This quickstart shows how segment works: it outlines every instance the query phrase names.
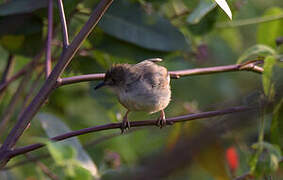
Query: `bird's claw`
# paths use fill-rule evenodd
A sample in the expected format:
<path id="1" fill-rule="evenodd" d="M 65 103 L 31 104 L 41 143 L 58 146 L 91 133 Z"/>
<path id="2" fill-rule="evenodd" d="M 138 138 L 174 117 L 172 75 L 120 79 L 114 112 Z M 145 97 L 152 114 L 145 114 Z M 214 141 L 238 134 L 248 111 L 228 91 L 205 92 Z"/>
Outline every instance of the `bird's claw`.
<path id="1" fill-rule="evenodd" d="M 130 129 L 130 122 L 127 120 L 123 120 L 121 127 L 121 134 L 123 134 L 128 130 Z"/>
<path id="2" fill-rule="evenodd" d="M 156 124 L 160 129 L 166 126 L 166 118 L 164 116 L 160 116 L 157 120 L 157 123 Z"/>

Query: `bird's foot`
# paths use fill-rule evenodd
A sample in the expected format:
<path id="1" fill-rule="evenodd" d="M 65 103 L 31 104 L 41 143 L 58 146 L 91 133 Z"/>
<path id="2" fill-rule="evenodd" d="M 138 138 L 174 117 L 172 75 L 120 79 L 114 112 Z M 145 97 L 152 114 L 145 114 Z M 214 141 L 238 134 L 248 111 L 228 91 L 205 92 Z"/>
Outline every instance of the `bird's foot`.
<path id="1" fill-rule="evenodd" d="M 123 119 L 122 123 L 120 129 L 121 127 L 121 134 L 123 134 L 128 130 L 130 129 L 130 122 L 128 120 L 128 113 L 131 111 L 128 110 L 124 116 Z"/>
<path id="2" fill-rule="evenodd" d="M 157 120 L 157 124 L 156 124 L 160 129 L 166 126 L 166 119 L 158 118 Z"/>
<path id="3" fill-rule="evenodd" d="M 171 121 L 166 121 L 165 114 L 164 110 L 161 110 L 161 113 L 159 118 L 157 119 L 156 124 L 159 128 L 160 126 L 160 129 L 166 126 L 167 125 L 173 125 L 173 122 Z"/>
<path id="4" fill-rule="evenodd" d="M 156 124 L 159 128 L 160 126 L 160 129 L 166 126 L 166 120 L 164 111 L 162 109 L 160 116 L 157 120 Z"/>
<path id="5" fill-rule="evenodd" d="M 130 129 L 130 122 L 127 120 L 123 120 L 121 127 L 121 134 L 123 134 L 128 130 Z"/>

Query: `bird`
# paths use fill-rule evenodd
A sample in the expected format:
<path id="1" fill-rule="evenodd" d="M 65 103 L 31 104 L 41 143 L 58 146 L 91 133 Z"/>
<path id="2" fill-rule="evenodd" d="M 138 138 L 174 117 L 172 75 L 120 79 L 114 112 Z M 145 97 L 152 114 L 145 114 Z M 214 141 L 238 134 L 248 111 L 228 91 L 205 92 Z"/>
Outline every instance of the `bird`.
<path id="1" fill-rule="evenodd" d="M 121 132 L 123 133 L 130 128 L 130 123 L 128 120 L 128 116 L 129 112 L 134 111 L 141 111 L 146 112 L 150 114 L 160 112 L 160 115 L 155 124 L 161 128 L 166 125 L 166 119 L 164 110 L 169 104 L 171 99 L 170 76 L 166 68 L 156 63 L 163 61 L 161 58 L 150 58 L 142 61 L 136 64 L 115 64 L 111 66 L 109 70 L 105 73 L 104 80 L 97 85 L 94 89 L 96 90 L 102 87 L 106 86 L 110 87 L 117 96 L 119 101 L 127 110 L 123 118 L 121 126 Z"/>

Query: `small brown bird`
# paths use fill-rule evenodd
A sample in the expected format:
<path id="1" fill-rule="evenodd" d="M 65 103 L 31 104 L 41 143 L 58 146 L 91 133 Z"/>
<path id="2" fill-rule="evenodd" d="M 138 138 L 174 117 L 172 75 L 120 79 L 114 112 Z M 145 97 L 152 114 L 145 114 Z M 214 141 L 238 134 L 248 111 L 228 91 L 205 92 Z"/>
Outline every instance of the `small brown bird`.
<path id="1" fill-rule="evenodd" d="M 166 68 L 155 63 L 163 60 L 159 58 L 154 58 L 145 60 L 137 64 L 118 64 L 114 65 L 107 71 L 103 82 L 102 82 L 95 87 L 95 90 L 99 88 L 104 86 L 108 86 L 113 89 L 115 93 L 118 97 L 119 102 L 126 108 L 127 108 L 127 112 L 123 118 L 121 129 L 123 134 L 124 130 L 130 128 L 130 124 L 127 117 L 130 111 L 142 111 L 150 113 L 161 112 L 160 116 L 157 120 L 157 125 L 161 128 L 166 125 L 166 122 L 164 110 L 168 105 L 170 101 L 171 96 L 170 83 L 170 77 Z"/>

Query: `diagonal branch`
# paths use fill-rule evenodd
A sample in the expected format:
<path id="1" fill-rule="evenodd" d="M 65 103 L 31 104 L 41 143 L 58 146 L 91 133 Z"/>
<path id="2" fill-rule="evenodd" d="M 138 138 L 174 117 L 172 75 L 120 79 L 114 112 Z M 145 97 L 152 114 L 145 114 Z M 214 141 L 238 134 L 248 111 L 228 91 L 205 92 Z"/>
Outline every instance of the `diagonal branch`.
<path id="1" fill-rule="evenodd" d="M 1 79 L 0 84 L 2 84 L 7 81 L 7 80 L 11 73 L 13 69 L 14 61 L 14 56 L 10 54 L 8 58 L 7 64 L 5 68 Z"/>
<path id="2" fill-rule="evenodd" d="M 37 167 L 38 166 L 41 170 L 42 172 L 52 180 L 57 180 L 59 179 L 57 175 L 52 172 L 45 164 L 35 159 L 32 155 L 26 154 L 25 153 L 26 158 L 31 161 L 35 163 Z"/>
<path id="3" fill-rule="evenodd" d="M 238 107 L 234 107 L 220 110 L 204 112 L 174 117 L 166 119 L 166 123 L 167 125 L 171 125 L 174 123 L 189 121 L 200 119 L 213 117 L 223 115 L 240 112 L 255 110 L 255 108 L 248 107 L 242 106 L 236 106 Z M 122 123 L 112 123 L 110 124 L 100 125 L 71 132 L 56 136 L 50 139 L 50 140 L 55 141 L 61 141 L 72 137 L 89 133 L 94 132 L 113 129 L 118 129 L 120 128 Z M 44 144 L 38 143 L 19 148 L 10 151 L 5 154 L 9 158 L 11 158 L 40 148 L 45 146 Z M 142 121 L 138 121 L 130 122 L 130 126 L 132 127 L 151 126 L 156 126 L 156 120 L 146 120 Z"/>
<path id="4" fill-rule="evenodd" d="M 46 100 L 54 88 L 56 84 L 57 80 L 71 60 L 83 42 L 94 28 L 113 1 L 114 0 L 101 0 L 97 6 L 84 26 L 64 52 L 62 53 L 58 62 L 47 79 L 38 93 L 29 105 L 22 114 L 1 147 L 0 152 L 0 168 L 4 167 L 10 159 L 5 155 L 11 150 L 25 130 L 28 126 L 32 119 L 36 113 Z"/>
<path id="5" fill-rule="evenodd" d="M 48 7 L 48 29 L 46 45 L 46 65 L 45 63 L 46 71 L 46 78 L 50 75 L 52 66 L 51 61 L 52 56 L 51 55 L 51 46 L 53 30 L 53 0 L 49 0 Z"/>
<path id="6" fill-rule="evenodd" d="M 263 72 L 263 68 L 256 65 L 261 63 L 264 62 L 259 60 L 257 61 L 252 61 L 241 64 L 228 65 L 212 67 L 204 68 L 199 68 L 183 70 L 174 71 L 170 71 L 169 73 L 171 78 L 173 78 L 177 79 L 184 76 L 198 75 L 202 75 L 216 73 L 226 72 L 243 71 L 250 71 L 258 73 L 262 73 Z M 91 74 L 75 76 L 71 77 L 63 78 L 57 80 L 57 87 L 70 84 L 88 81 L 98 80 L 102 80 L 104 77 L 104 73 L 99 73 L 97 74 Z"/>
<path id="7" fill-rule="evenodd" d="M 41 64 L 39 61 L 40 59 L 43 55 L 45 48 L 43 48 L 33 59 L 32 61 L 31 61 L 27 64 L 20 70 L 14 75 L 6 80 L 3 84 L 0 84 L 0 94 L 5 91 L 5 90 L 9 84 L 16 80 L 27 72 L 28 72 L 29 69 L 38 65 L 42 65 Z"/>
<path id="8" fill-rule="evenodd" d="M 7 81 L 10 76 L 11 72 L 12 73 L 14 65 L 14 56 L 10 54 L 8 58 L 8 60 L 2 76 L 0 82 L 0 86 L 4 85 Z M 2 95 L 3 91 L 0 90 L 0 98 L 1 100 L 3 93 Z"/>
<path id="9" fill-rule="evenodd" d="M 63 49 L 65 50 L 69 45 L 69 40 L 67 27 L 65 15 L 63 4 L 62 0 L 57 0 L 57 1 L 59 12 L 61 24 L 62 33 L 63 43 Z"/>

